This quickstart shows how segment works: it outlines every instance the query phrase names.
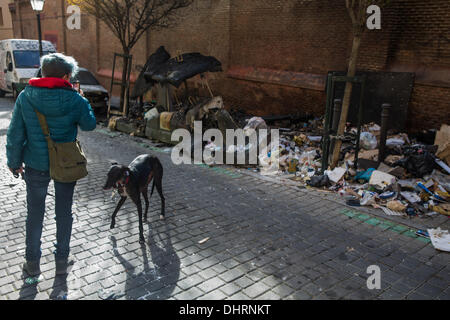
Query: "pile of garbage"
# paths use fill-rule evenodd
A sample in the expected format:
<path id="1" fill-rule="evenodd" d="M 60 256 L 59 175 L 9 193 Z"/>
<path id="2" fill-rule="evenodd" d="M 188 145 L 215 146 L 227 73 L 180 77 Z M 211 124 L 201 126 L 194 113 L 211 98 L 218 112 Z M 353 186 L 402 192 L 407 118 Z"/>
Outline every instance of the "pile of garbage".
<path id="1" fill-rule="evenodd" d="M 355 170 L 355 143 L 349 139 L 342 144 L 339 166 L 322 171 L 322 143 L 323 121 L 319 117 L 300 124 L 298 122 L 287 128 L 279 128 L 280 138 L 279 146 L 269 146 L 267 154 L 259 155 L 257 168 L 248 166 L 250 170 L 258 171 L 262 174 L 275 176 L 297 182 L 299 186 L 319 188 L 338 193 L 347 204 L 353 206 L 370 206 L 383 210 L 385 214 L 412 217 L 417 216 L 426 217 L 440 214 L 450 216 L 450 167 L 449 145 L 450 137 L 450 127 L 443 125 L 441 130 L 435 134 L 435 145 L 424 144 L 404 133 L 392 134 L 387 135 L 384 161 L 378 161 L 381 127 L 374 123 L 370 123 L 361 127 L 360 148 L 358 155 L 358 166 Z M 250 117 L 243 128 L 244 132 L 250 129 L 258 130 L 271 128 L 262 117 Z M 233 146 L 232 151 L 243 152 L 249 151 L 249 144 L 241 146 Z M 356 135 L 356 128 L 348 127 L 345 134 Z M 207 148 L 218 150 L 213 142 L 209 141 Z M 278 165 L 273 165 L 275 158 L 278 158 Z"/>
<path id="2" fill-rule="evenodd" d="M 388 215 L 409 216 L 431 216 L 439 214 L 450 216 L 450 167 L 450 127 L 444 124 L 439 132 L 437 132 L 434 145 L 428 145 L 420 142 L 404 133 L 387 135 L 385 156 L 384 161 L 378 161 L 380 137 L 380 126 L 370 123 L 362 127 L 360 138 L 360 148 L 358 156 L 358 166 L 355 170 L 355 145 L 350 141 L 344 142 L 341 150 L 340 165 L 333 169 L 327 168 L 322 175 L 321 146 L 321 136 L 308 133 L 295 132 L 281 137 L 280 154 L 280 170 L 275 173 L 283 178 L 300 182 L 302 185 L 337 192 L 349 206 L 370 206 L 381 209 Z M 347 134 L 356 134 L 356 128 L 347 128 Z"/>

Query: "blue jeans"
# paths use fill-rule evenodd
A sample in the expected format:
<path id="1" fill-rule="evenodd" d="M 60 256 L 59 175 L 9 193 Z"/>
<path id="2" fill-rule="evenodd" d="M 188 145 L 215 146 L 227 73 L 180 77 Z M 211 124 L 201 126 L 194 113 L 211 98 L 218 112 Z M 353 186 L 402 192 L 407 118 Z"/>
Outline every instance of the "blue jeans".
<path id="1" fill-rule="evenodd" d="M 27 188 L 27 209 L 26 232 L 26 261 L 39 261 L 41 256 L 41 239 L 45 209 L 45 202 L 49 183 L 51 179 L 48 171 L 40 171 L 27 167 L 24 176 Z M 70 241 L 72 229 L 72 211 L 73 195 L 76 182 L 70 183 L 62 183 L 54 181 L 55 193 L 56 235 L 56 241 L 55 259 L 65 259 L 69 256 L 70 248 Z"/>

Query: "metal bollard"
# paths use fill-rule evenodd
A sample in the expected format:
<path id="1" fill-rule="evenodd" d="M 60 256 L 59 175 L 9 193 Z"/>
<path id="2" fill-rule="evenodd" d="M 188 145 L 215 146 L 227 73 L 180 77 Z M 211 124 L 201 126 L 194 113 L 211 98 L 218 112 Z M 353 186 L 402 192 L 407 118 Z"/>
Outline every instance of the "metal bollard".
<path id="1" fill-rule="evenodd" d="M 392 107 L 390 104 L 386 103 L 382 105 L 381 122 L 380 143 L 379 149 L 378 162 L 379 164 L 384 161 L 384 160 L 386 156 L 386 144 L 388 127 L 388 123 L 390 111 Z"/>

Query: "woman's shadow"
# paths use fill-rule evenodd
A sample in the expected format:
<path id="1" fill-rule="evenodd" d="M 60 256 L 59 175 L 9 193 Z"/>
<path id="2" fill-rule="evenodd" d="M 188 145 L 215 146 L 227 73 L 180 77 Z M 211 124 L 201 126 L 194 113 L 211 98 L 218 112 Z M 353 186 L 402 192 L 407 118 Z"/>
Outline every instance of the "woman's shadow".
<path id="1" fill-rule="evenodd" d="M 40 281 L 40 277 L 29 277 L 27 273 L 23 271 L 22 278 L 25 279 L 19 293 L 19 300 L 34 300 L 38 292 L 38 285 Z M 49 297 L 52 300 L 67 300 L 68 293 L 67 280 L 67 274 L 63 275 L 56 275 L 53 282 L 52 291 Z"/>
<path id="2" fill-rule="evenodd" d="M 180 275 L 180 260 L 175 252 L 171 242 L 170 233 L 168 229 L 168 225 L 164 224 L 164 230 L 156 235 L 153 230 L 149 227 L 148 244 L 150 251 L 152 266 L 149 265 L 146 245 L 141 245 L 141 249 L 143 261 L 143 266 L 144 270 L 136 274 L 127 272 L 127 277 L 125 287 L 125 291 L 126 299 L 132 300 L 139 299 L 162 300 L 166 299 L 170 297 L 175 287 Z M 138 266 L 134 266 L 117 251 L 117 242 L 114 236 L 111 237 L 114 254 L 123 266 L 125 270 L 130 271 L 134 270 Z"/>

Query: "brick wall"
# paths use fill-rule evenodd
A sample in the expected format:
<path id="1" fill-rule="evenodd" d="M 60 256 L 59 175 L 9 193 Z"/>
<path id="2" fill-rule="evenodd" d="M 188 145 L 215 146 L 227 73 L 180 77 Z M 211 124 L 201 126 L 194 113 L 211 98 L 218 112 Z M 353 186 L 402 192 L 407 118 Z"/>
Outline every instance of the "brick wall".
<path id="1" fill-rule="evenodd" d="M 227 71 L 237 68 L 261 68 L 325 76 L 329 70 L 346 70 L 352 42 L 351 25 L 343 0 L 195 0 L 192 6 L 184 10 L 177 26 L 169 30 L 151 31 L 141 39 L 133 50 L 134 66 L 144 64 L 149 54 L 162 45 L 171 53 L 196 51 L 217 57 L 224 65 L 224 73 L 208 74 L 214 93 L 223 95 L 227 107 L 239 108 L 258 115 L 295 113 L 301 111 L 322 115 L 325 104 L 325 93 L 322 88 L 316 90 L 276 83 L 248 81 L 231 77 Z M 450 2 L 446 0 L 395 0 L 389 7 L 382 10 L 382 30 L 366 31 L 363 37 L 357 68 L 361 70 L 382 71 L 416 72 L 416 82 L 409 108 L 408 127 L 410 131 L 433 127 L 438 128 L 444 122 L 449 123 L 450 73 Z M 73 55 L 85 66 L 102 74 L 110 72 L 114 52 L 122 52 L 119 43 L 106 27 L 91 17 L 83 16 L 82 31 L 65 31 L 66 43 L 62 26 L 61 7 L 65 0 L 46 1 L 43 26 L 44 32 L 57 30 L 61 49 L 65 46 L 67 53 Z M 35 15 L 24 7 L 21 17 L 27 21 L 23 26 L 25 37 L 35 36 Z M 109 76 L 99 76 L 102 83 L 109 89 Z M 51 19 L 52 14 L 61 17 Z"/>
<path id="2" fill-rule="evenodd" d="M 349 19 L 343 1 L 328 0 L 304 1 L 232 1 L 231 11 L 230 44 L 231 51 L 229 64 L 324 74 L 330 70 L 346 70 L 352 38 Z M 442 123 L 449 123 L 450 77 L 450 2 L 445 0 L 394 0 L 392 5 L 382 10 L 382 30 L 366 31 L 363 37 L 358 63 L 358 70 L 416 72 L 416 83 L 409 108 L 408 129 L 414 131 L 429 127 L 439 128 Z M 239 86 L 229 85 L 225 94 L 236 95 L 243 98 L 239 101 L 243 107 L 253 112 L 284 113 L 301 109 L 308 111 L 312 110 L 319 115 L 324 111 L 325 93 L 305 89 L 239 82 Z M 262 102 L 270 101 L 270 108 Z"/>

